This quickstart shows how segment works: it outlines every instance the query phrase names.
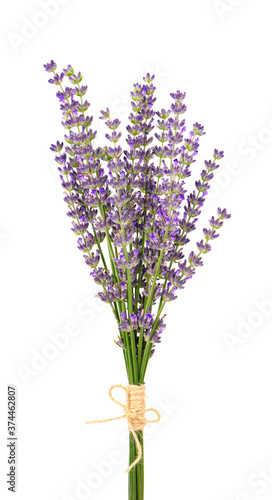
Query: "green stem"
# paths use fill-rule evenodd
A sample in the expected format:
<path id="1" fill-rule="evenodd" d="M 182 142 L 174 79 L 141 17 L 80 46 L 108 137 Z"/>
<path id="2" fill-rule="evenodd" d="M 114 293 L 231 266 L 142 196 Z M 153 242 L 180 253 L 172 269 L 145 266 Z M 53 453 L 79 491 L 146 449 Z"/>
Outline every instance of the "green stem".
<path id="1" fill-rule="evenodd" d="M 143 328 L 140 329 L 138 344 L 138 373 L 140 373 L 142 358 L 143 339 L 144 337 L 143 332 Z"/>
<path id="2" fill-rule="evenodd" d="M 147 302 L 145 306 L 145 311 L 143 312 L 147 313 L 151 304 L 152 304 L 154 290 L 156 286 L 157 278 L 159 274 L 160 269 L 162 260 L 165 250 L 161 250 L 154 276 L 153 281 L 150 292 Z M 164 240 L 165 241 L 167 237 L 168 233 L 168 228 L 165 233 Z"/>
<path id="3" fill-rule="evenodd" d="M 136 467 L 133 467 L 129 472 L 129 480 L 128 484 L 129 490 L 129 500 L 138 500 L 137 493 L 137 471 Z M 136 449 L 135 440 L 133 435 L 130 431 L 129 436 L 129 463 L 132 464 L 136 457 Z"/>
<path id="4" fill-rule="evenodd" d="M 136 467 L 137 479 L 137 500 L 144 500 L 144 438 L 143 431 L 138 431 L 137 434 L 142 450 L 142 456 L 140 461 L 137 465 Z"/>
<path id="5" fill-rule="evenodd" d="M 135 304 L 134 308 L 136 315 L 138 311 L 138 303 L 140 288 L 141 284 L 142 276 L 143 256 L 145 241 L 145 231 L 142 236 L 142 242 L 141 253 L 138 278 L 138 282 L 137 286 L 135 290 Z"/>
<path id="6" fill-rule="evenodd" d="M 131 345 L 131 350 L 132 364 L 134 383 L 137 384 L 138 382 L 138 377 L 137 356 L 136 351 L 135 332 L 131 331 L 129 336 Z M 130 269 L 127 269 L 126 273 L 127 277 L 127 293 L 128 311 L 128 315 L 132 314 L 133 310 L 132 288 L 132 284 L 131 273 Z M 120 227 L 123 238 L 125 238 L 125 234 L 124 227 L 122 221 L 122 216 L 121 209 L 119 206 L 119 215 Z M 128 262 L 128 254 L 126 245 L 125 244 L 122 246 L 124 255 Z M 117 188 L 118 197 L 120 198 L 120 192 Z"/>

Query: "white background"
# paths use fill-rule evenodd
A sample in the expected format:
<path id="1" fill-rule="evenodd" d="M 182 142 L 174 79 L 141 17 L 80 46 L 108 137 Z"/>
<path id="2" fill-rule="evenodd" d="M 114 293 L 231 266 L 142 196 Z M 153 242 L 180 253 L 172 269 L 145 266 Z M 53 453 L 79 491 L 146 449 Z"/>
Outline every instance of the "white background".
<path id="1" fill-rule="evenodd" d="M 7 471 L 6 428 L 6 384 L 16 384 L 18 391 L 18 500 L 127 499 L 127 477 L 124 473 L 127 459 L 126 424 L 124 420 L 96 426 L 85 426 L 85 420 L 119 415 L 119 408 L 108 399 L 108 388 L 115 383 L 126 383 L 122 351 L 112 342 L 118 332 L 109 308 L 95 299 L 98 288 L 93 284 L 71 231 L 54 160 L 48 146 L 62 137 L 59 106 L 42 65 L 53 57 L 60 69 L 69 63 L 84 74 L 99 142 L 104 140 L 98 110 L 110 107 L 114 116 L 126 120 L 129 113 L 129 90 L 148 72 L 156 74 L 157 108 L 170 106 L 169 92 L 179 89 L 187 92 L 187 127 L 196 121 L 205 125 L 206 135 L 202 137 L 198 163 L 194 167 L 197 176 L 215 147 L 225 150 L 225 157 L 215 179 L 196 237 L 201 240 L 201 229 L 218 206 L 227 207 L 232 214 L 195 277 L 167 308 L 167 328 L 149 367 L 146 381 L 149 406 L 155 406 L 161 413 L 163 422 L 146 428 L 146 499 L 271 500 L 272 490 L 271 317 L 272 313 L 271 252 L 271 163 L 272 141 L 271 5 L 269 1 L 238 0 L 150 1 L 56 1 L 15 0 L 5 3 L 1 22 L 3 36 L 1 114 L 2 123 L 0 252 L 1 256 L 1 315 L 0 450 L 0 498 L 8 498 L 5 475 Z M 45 357 L 59 332 L 66 336 L 66 345 L 55 349 L 50 360 Z M 113 459 L 106 479 L 96 468 Z"/>

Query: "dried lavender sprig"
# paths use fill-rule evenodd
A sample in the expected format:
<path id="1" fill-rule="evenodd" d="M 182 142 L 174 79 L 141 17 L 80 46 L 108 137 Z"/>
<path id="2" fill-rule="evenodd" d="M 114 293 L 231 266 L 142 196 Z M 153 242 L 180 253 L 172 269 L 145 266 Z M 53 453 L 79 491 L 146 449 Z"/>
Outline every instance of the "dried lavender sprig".
<path id="1" fill-rule="evenodd" d="M 201 254 L 208 253 L 211 249 L 210 245 L 208 245 L 208 241 L 217 238 L 219 235 L 215 231 L 215 229 L 219 229 L 223 225 L 223 221 L 231 217 L 227 212 L 227 210 L 218 208 L 218 217 L 216 220 L 213 216 L 209 221 L 212 228 L 212 230 L 203 229 L 203 231 L 207 242 L 205 245 L 201 242 L 196 244 L 200 251 L 195 255 L 192 251 L 189 257 L 189 261 L 190 265 L 187 271 L 188 277 L 190 277 L 190 271 L 196 267 L 203 265 L 202 260 L 199 260 Z M 141 366 L 140 379 L 140 383 L 143 383 L 144 379 L 149 358 L 151 353 L 152 347 L 152 338 L 156 330 L 160 316 L 167 301 L 162 301 L 159 307 L 158 314 L 153 324 L 150 334 L 149 338 L 146 343 L 143 359 Z"/>
<path id="2" fill-rule="evenodd" d="M 124 355 L 127 368 L 128 374 L 130 374 L 130 378 L 132 379 L 132 372 L 129 351 L 129 349 L 125 349 L 127 350 L 124 350 Z M 120 321 L 118 313 L 115 302 L 114 301 L 112 305 L 111 301 L 110 304 L 117 320 Z M 56 67 L 55 63 L 54 66 L 53 72 L 56 77 L 57 84 L 59 84 L 64 95 L 66 93 L 65 92 L 60 81 L 58 80 L 60 80 L 56 75 L 55 73 Z M 102 256 L 105 269 L 107 269 L 107 266 L 100 246 L 96 235 L 96 232 L 94 231 L 97 243 L 99 247 Z M 128 345 L 129 340 L 128 342 L 127 334 L 125 332 L 124 334 L 126 345 Z M 106 294 L 106 289 L 104 284 L 102 284 L 102 288 Z M 68 103 L 70 106 L 70 102 L 69 97 L 65 98 L 65 99 Z M 82 236 L 84 243 L 86 243 L 85 238 L 83 233 Z M 77 123 L 77 127 L 79 134 L 80 132 L 79 125 Z M 73 203 L 72 204 L 73 209 L 75 212 L 75 207 Z M 75 117 L 75 114 L 72 110 L 72 116 Z M 80 93 L 81 102 L 82 104 L 82 96 Z M 77 216 L 76 220 L 77 218 L 78 225 L 79 223 L 79 219 Z M 68 77 L 69 76 L 70 76 L 67 71 L 66 73 Z M 86 127 L 87 133 L 88 131 L 88 127 Z M 80 91 L 79 87 L 78 86 L 78 91 Z M 109 249 L 109 253 L 111 257 L 110 251 Z M 80 82 L 76 82 L 74 83 L 78 83 Z M 52 150 L 52 145 L 51 148 Z"/>
<path id="3" fill-rule="evenodd" d="M 106 138 L 111 141 L 115 144 L 119 141 L 121 137 L 121 133 L 117 134 L 116 130 L 120 124 L 119 119 L 111 120 L 108 108 L 106 112 L 102 112 L 102 117 L 107 117 L 107 126 L 113 131 L 110 135 L 106 133 Z M 137 359 L 136 350 L 135 335 L 133 331 L 129 336 L 130 337 L 131 351 L 132 365 L 134 380 L 137 381 L 138 379 L 138 374 Z M 132 282 L 131 271 L 129 266 L 126 267 L 127 287 L 127 296 L 128 312 L 131 316 L 133 309 L 132 286 Z M 114 161 L 116 173 L 115 182 L 114 181 L 114 176 L 112 176 L 111 184 L 115 186 L 118 198 L 120 201 L 120 194 L 118 174 L 118 162 L 116 157 Z M 118 212 L 119 214 L 119 220 L 121 236 L 121 239 L 125 240 L 125 232 L 122 217 L 121 207 L 119 206 Z M 124 259 L 128 262 L 128 253 L 125 241 L 121 242 Z M 125 306 L 120 315 L 125 314 Z M 116 265 L 116 257 L 114 260 Z"/>
<path id="4" fill-rule="evenodd" d="M 101 248 L 99 241 L 97 237 L 96 231 L 94 231 L 95 238 L 104 264 L 105 269 L 107 269 L 107 266 L 104 255 Z M 119 317 L 118 312 L 115 306 L 117 305 L 111 305 L 111 306 L 117 320 L 119 320 Z M 68 69 L 65 73 L 69 76 L 73 74 L 73 70 L 72 70 L 71 66 L 68 66 L 69 70 L 71 71 L 69 75 Z M 68 104 L 69 108 L 71 106 L 70 99 L 68 96 L 65 100 Z M 59 84 L 64 95 L 66 93 L 65 92 L 62 86 L 61 81 Z M 60 150 L 60 144 L 61 143 L 57 142 L 57 147 L 58 153 Z M 73 208 L 74 212 L 76 212 L 76 211 L 74 203 L 70 204 Z M 51 69 L 54 74 L 56 77 L 55 68 L 56 70 L 56 66 L 54 63 L 55 69 Z M 72 116 L 75 118 L 76 116 L 74 111 L 71 111 Z M 76 218 L 78 225 L 80 225 L 79 218 L 80 217 L 76 217 Z M 82 234 L 82 238 L 83 238 L 85 245 L 86 243 L 84 234 Z M 52 151 L 56 150 L 52 144 L 51 149 Z M 80 131 L 79 126 L 77 123 L 77 127 L 79 133 Z M 80 91 L 79 85 L 76 90 Z M 82 104 L 82 95 L 80 95 L 81 102 Z M 87 125 L 86 130 L 88 133 L 88 127 Z M 104 285 L 102 285 L 104 290 L 105 292 L 105 288 Z M 58 77 L 56 81 L 59 81 Z M 90 258 L 89 252 L 88 254 L 89 258 Z M 68 176 L 67 172 L 65 175 Z"/>
<path id="5" fill-rule="evenodd" d="M 184 239 L 185 235 L 187 236 L 189 232 L 193 231 L 195 228 L 195 224 L 191 225 L 190 224 L 191 219 L 194 218 L 196 222 L 197 220 L 198 211 L 193 215 L 194 210 L 196 205 L 199 206 L 198 200 L 200 196 L 206 196 L 210 187 L 208 183 L 207 184 L 207 179 L 211 180 L 213 176 L 212 172 L 216 169 L 212 162 L 205 162 L 206 166 L 206 171 L 202 171 L 201 177 L 201 181 L 197 181 L 195 182 L 198 192 L 198 193 L 194 201 L 192 201 L 192 195 L 188 195 L 189 207 L 191 204 L 191 212 L 187 211 L 184 215 L 184 217 L 180 223 L 180 225 L 183 229 L 180 237 L 181 241 Z M 213 160 L 223 158 L 223 151 L 219 152 L 218 150 L 214 150 Z M 196 124 L 198 130 L 201 129 L 201 135 L 203 135 L 203 128 L 198 124 Z M 163 286 L 163 291 L 167 284 L 167 278 L 166 276 Z M 159 310 L 161 310 L 163 300 L 161 296 Z M 171 271 L 173 260 L 169 267 L 169 271 Z M 203 206 L 205 200 L 203 197 L 201 204 Z M 187 238 L 184 244 L 186 244 L 190 241 Z M 193 141 L 195 137 L 195 132 L 192 139 Z M 176 250 L 178 249 L 179 245 L 176 245 Z M 213 165 L 211 169 L 211 165 Z"/>

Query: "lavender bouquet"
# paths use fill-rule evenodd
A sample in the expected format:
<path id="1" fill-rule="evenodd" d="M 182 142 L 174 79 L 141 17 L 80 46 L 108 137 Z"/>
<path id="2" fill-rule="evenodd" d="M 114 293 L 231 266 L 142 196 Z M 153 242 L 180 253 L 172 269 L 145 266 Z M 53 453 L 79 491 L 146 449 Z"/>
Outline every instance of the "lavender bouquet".
<path id="1" fill-rule="evenodd" d="M 218 237 L 217 231 L 230 216 L 225 209 L 218 208 L 216 216 L 211 217 L 208 228 L 203 228 L 203 237 L 196 245 L 196 249 L 186 253 L 189 233 L 194 230 L 219 160 L 223 158 L 223 152 L 215 149 L 210 160 L 206 161 L 193 191 L 188 195 L 184 184 L 191 173 L 199 147 L 199 138 L 205 133 L 202 125 L 195 123 L 187 135 L 183 115 L 186 111 L 185 94 L 179 91 L 170 94 L 172 101 L 169 109 L 154 110 L 155 98 L 154 76 L 147 74 L 141 84 L 135 84 L 131 93 L 131 111 L 127 127 L 126 150 L 119 143 L 122 134 L 118 129 L 120 125 L 118 118 L 112 118 L 108 108 L 100 114 L 108 130 L 105 136 L 110 145 L 103 147 L 94 147 L 96 132 L 91 129 L 93 118 L 86 113 L 90 105 L 85 97 L 87 86 L 82 85 L 82 73 L 76 74 L 70 65 L 58 75 L 56 62 L 52 61 L 44 66 L 47 72 L 52 73 L 49 82 L 59 87 L 57 94 L 63 118 L 62 125 L 67 131 L 64 137 L 66 145 L 59 141 L 50 148 L 55 153 L 62 186 L 65 191 L 64 201 L 68 204 L 68 215 L 72 220 L 72 230 L 78 237 L 78 247 L 91 270 L 90 274 L 101 289 L 98 295 L 102 301 L 108 303 L 117 322 L 119 332 L 115 342 L 122 349 L 128 377 L 128 387 L 119 386 L 127 392 L 127 402 L 126 407 L 114 399 L 110 390 L 110 397 L 124 409 L 124 413 L 120 418 L 127 417 L 130 434 L 129 475 L 129 500 L 144 500 L 143 431 L 146 421 L 159 421 L 159 413 L 151 408 L 157 415 L 156 420 L 147 420 L 145 416 L 145 376 L 148 364 L 166 326 L 163 313 L 166 303 L 176 299 L 176 294 L 195 273 L 196 268 L 203 265 L 202 255 L 211 251 L 210 241 Z M 69 86 L 64 85 L 64 79 L 69 82 Z M 152 136 L 156 124 L 157 131 Z"/>

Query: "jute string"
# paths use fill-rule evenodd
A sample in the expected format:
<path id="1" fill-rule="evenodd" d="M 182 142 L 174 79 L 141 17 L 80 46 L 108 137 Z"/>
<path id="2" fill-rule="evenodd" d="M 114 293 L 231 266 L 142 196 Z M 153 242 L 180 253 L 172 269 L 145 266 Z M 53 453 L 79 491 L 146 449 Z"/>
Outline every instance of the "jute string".
<path id="1" fill-rule="evenodd" d="M 102 420 L 95 420 L 86 422 L 86 424 L 101 423 L 127 418 L 128 426 L 129 431 L 133 434 L 137 449 L 137 457 L 134 461 L 124 472 L 128 472 L 141 460 L 142 454 L 142 448 L 137 435 L 136 431 L 144 430 L 146 423 L 157 423 L 161 418 L 159 412 L 153 408 L 146 408 L 145 401 L 145 385 L 128 385 L 127 387 L 122 385 L 116 384 L 109 389 L 109 395 L 111 400 L 123 408 L 124 414 L 120 416 Z M 126 393 L 126 405 L 124 405 L 112 396 L 112 390 L 115 388 L 122 388 Z M 145 412 L 152 411 L 157 414 L 157 418 L 152 420 L 146 419 Z"/>

